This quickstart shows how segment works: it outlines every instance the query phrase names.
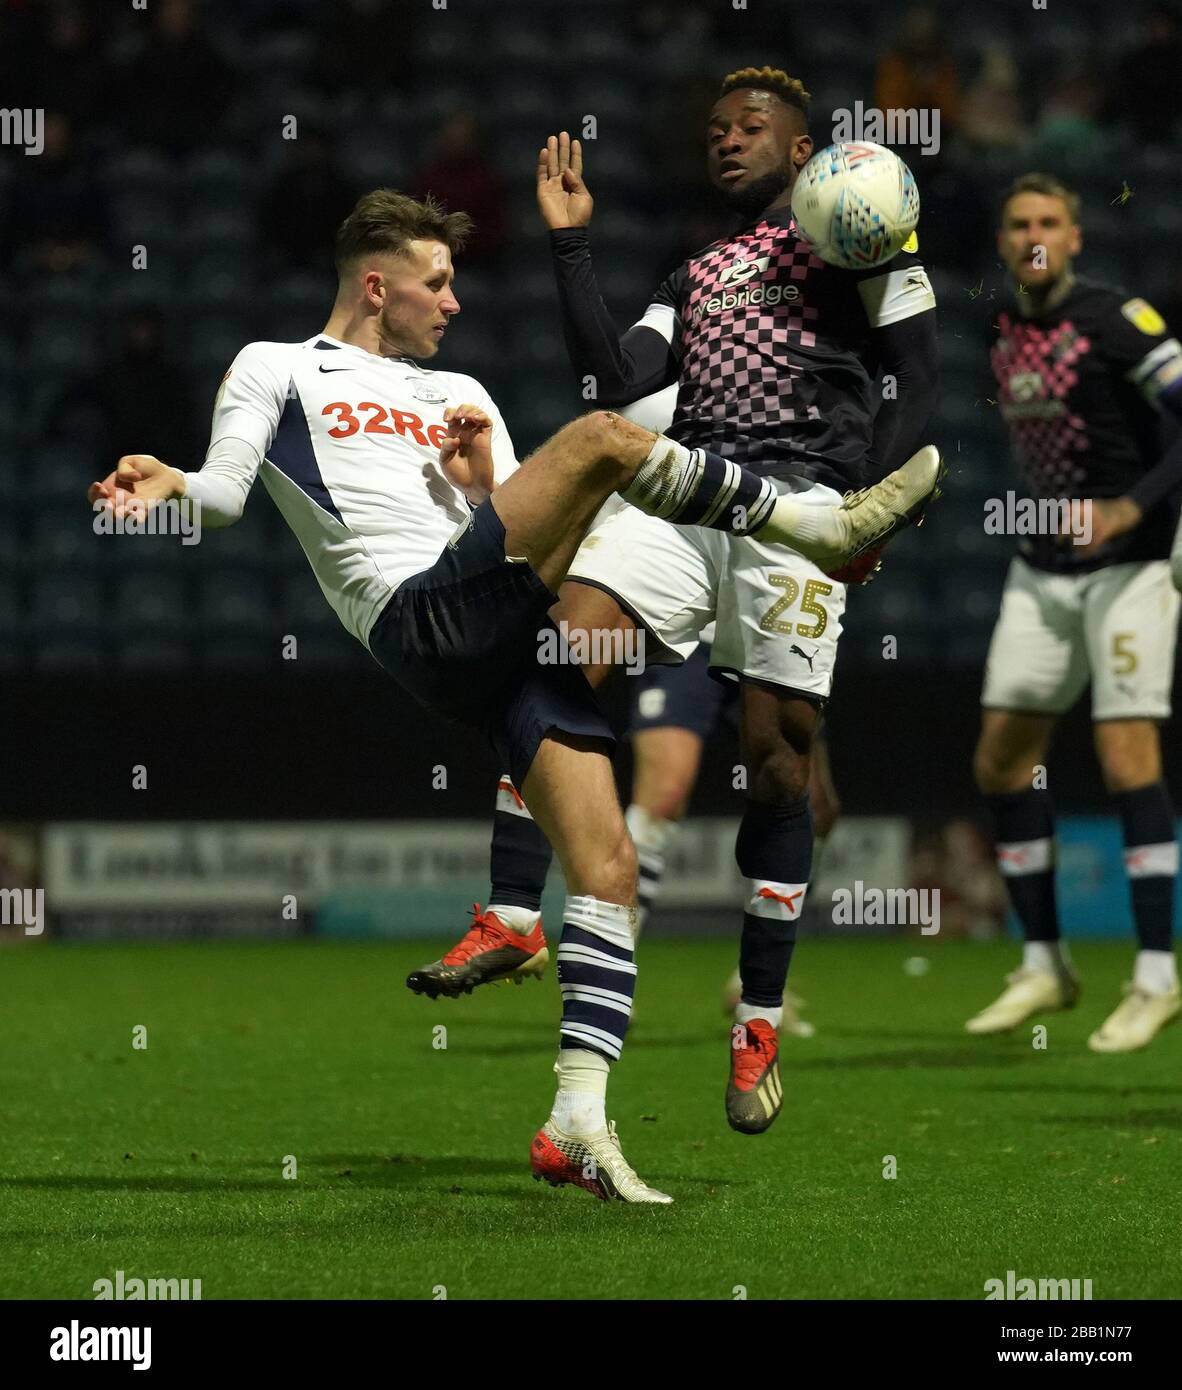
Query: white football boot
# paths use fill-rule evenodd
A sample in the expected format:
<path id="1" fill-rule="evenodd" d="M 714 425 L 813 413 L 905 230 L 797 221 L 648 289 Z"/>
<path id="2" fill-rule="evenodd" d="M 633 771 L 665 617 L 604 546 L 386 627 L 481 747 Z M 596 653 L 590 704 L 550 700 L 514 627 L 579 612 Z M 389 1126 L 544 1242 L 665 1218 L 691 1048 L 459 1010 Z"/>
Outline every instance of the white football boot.
<path id="1" fill-rule="evenodd" d="M 1115 1010 L 1088 1039 L 1088 1047 L 1095 1052 L 1106 1053 L 1133 1051 L 1146 1046 L 1163 1027 L 1182 1012 L 1182 991 L 1176 986 L 1167 993 L 1150 993 L 1132 982 L 1124 986 L 1124 998 Z"/>
<path id="2" fill-rule="evenodd" d="M 553 1186 L 573 1183 L 603 1200 L 615 1200 L 632 1203 L 670 1204 L 674 1198 L 645 1184 L 623 1157 L 614 1121 L 593 1135 L 568 1135 L 549 1120 L 535 1135 L 531 1145 L 531 1169 L 535 1180 L 545 1180 Z"/>
<path id="3" fill-rule="evenodd" d="M 921 524 L 926 505 L 940 495 L 940 483 L 946 470 L 936 447 L 926 445 L 897 469 L 869 487 L 845 495 L 841 504 L 825 507 L 802 504 L 786 493 L 777 500 L 770 521 L 755 533 L 757 539 L 767 543 L 788 545 L 827 572 L 842 568 L 864 552 L 882 546 L 903 527 Z"/>
<path id="4" fill-rule="evenodd" d="M 965 1031 L 977 1035 L 988 1035 L 1009 1031 L 1035 1015 L 1073 1007 L 1080 995 L 1080 982 L 1074 971 L 1065 965 L 1059 973 L 1022 967 L 1006 976 L 1007 988 L 993 1003 L 965 1023 Z"/>

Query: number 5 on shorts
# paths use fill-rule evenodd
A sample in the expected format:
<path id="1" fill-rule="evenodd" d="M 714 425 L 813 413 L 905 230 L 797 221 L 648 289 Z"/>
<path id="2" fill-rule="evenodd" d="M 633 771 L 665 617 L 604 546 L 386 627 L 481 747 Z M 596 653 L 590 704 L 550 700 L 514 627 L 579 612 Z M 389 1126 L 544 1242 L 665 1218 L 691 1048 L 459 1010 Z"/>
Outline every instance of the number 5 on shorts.
<path id="1" fill-rule="evenodd" d="M 1113 634 L 1113 674 L 1120 675 L 1128 675 L 1137 669 L 1138 661 L 1137 654 L 1130 648 L 1136 634 L 1127 632 Z"/>

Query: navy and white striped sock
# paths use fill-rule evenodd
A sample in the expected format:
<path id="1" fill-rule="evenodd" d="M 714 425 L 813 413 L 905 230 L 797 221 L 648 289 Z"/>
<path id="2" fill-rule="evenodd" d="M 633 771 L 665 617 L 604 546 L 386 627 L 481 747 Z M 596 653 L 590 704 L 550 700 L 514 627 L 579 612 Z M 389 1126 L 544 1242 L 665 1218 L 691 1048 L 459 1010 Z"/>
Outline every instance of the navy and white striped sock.
<path id="1" fill-rule="evenodd" d="M 633 953 L 637 921 L 635 909 L 585 896 L 567 896 L 564 912 L 564 925 L 557 958 L 557 972 L 563 1004 L 559 1046 L 594 1051 L 612 1061 L 619 1058 L 631 1012 L 636 975 Z"/>
<path id="2" fill-rule="evenodd" d="M 757 530 L 769 521 L 779 495 L 773 481 L 703 449 L 691 450 L 664 436 L 659 436 L 631 483 L 620 493 L 629 503 L 648 513 L 681 525 L 698 525 L 744 535 Z"/>

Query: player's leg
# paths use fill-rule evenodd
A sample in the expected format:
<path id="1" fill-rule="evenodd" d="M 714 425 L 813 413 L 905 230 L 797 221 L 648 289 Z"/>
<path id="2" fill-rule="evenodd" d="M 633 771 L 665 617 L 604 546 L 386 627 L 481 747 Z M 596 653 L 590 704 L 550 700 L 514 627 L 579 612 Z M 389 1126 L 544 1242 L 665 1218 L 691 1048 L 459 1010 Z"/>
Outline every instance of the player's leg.
<path id="1" fill-rule="evenodd" d="M 522 793 L 537 822 L 558 855 L 568 887 L 558 954 L 558 973 L 562 996 L 557 1092 L 550 1117 L 533 1141 L 530 1160 L 535 1176 L 556 1184 L 572 1182 L 602 1197 L 638 1202 L 666 1202 L 671 1199 L 645 1185 L 625 1162 L 606 1118 L 605 1099 L 610 1064 L 619 1058 L 629 1020 L 635 984 L 636 896 L 636 855 L 619 806 L 610 759 L 600 748 L 581 740 L 549 736 L 543 740 L 523 782 Z"/>
<path id="2" fill-rule="evenodd" d="M 549 957 L 542 921 L 541 902 L 554 852 L 508 771 L 498 779 L 490 847 L 490 889 L 487 907 L 474 909 L 474 918 L 463 938 L 439 960 L 408 977 L 408 988 L 431 995 L 468 993 L 479 985 L 540 976 Z M 610 640 L 614 634 L 630 639 L 638 624 L 609 593 L 585 583 L 564 583 L 558 603 L 550 610 L 549 618 L 574 639 L 581 633 L 598 633 L 601 651 L 625 646 Z M 594 689 L 617 668 L 609 663 L 584 664 L 580 670 Z"/>
<path id="3" fill-rule="evenodd" d="M 729 691 L 709 676 L 707 649 L 703 642 L 681 666 L 654 666 L 630 681 L 633 688 L 627 727 L 633 755 L 632 793 L 626 819 L 639 853 L 638 900 L 642 929 L 664 873 L 666 852 L 686 811 L 699 771 L 705 740 L 716 732 Z"/>
<path id="4" fill-rule="evenodd" d="M 736 844 L 736 859 L 745 884 L 739 958 L 742 992 L 732 1036 L 732 1065 L 726 1100 L 728 1122 L 743 1133 L 760 1133 L 774 1121 L 782 1105 L 777 1030 L 783 1022 L 783 997 L 799 919 L 811 874 L 813 831 L 808 794 L 812 753 L 822 707 L 830 692 L 846 591 L 802 557 L 764 545 L 752 537 L 728 540 L 729 562 L 719 589 L 716 638 L 711 654 L 711 667 L 739 678 L 741 763 L 746 773 L 746 804 Z M 815 487 L 807 496 L 822 501 L 832 490 Z"/>
<path id="5" fill-rule="evenodd" d="M 523 558 L 551 589 L 559 585 L 603 502 L 616 491 L 641 511 L 682 526 L 702 527 L 734 534 L 758 534 L 766 543 L 797 546 L 836 568 L 908 523 L 936 493 L 942 466 L 934 448 L 922 450 L 902 468 L 845 503 L 835 496 L 823 506 L 803 505 L 797 496 L 739 465 L 703 450 L 692 450 L 608 411 L 595 411 L 565 426 L 533 454 L 496 492 L 489 502 L 504 526 L 506 555 Z"/>
<path id="6" fill-rule="evenodd" d="M 987 1034 L 1011 1029 L 1037 1013 L 1073 1005 L 1080 989 L 1060 932 L 1054 888 L 1054 807 L 1047 776 L 1047 759 L 1057 717 L 1077 700 L 1088 680 L 1080 578 L 1036 571 L 1017 558 L 1011 565 L 989 651 L 982 697 L 983 719 L 974 759 L 974 778 L 992 816 L 998 868 L 1024 935 L 1022 965 L 1007 977 L 1007 987 L 998 998 L 964 1025 L 971 1034 Z"/>
<path id="7" fill-rule="evenodd" d="M 1127 1051 L 1143 1046 L 1182 1009 L 1173 945 L 1173 925 L 1179 852 L 1172 800 L 1163 778 L 1159 721 L 1168 719 L 1179 597 L 1171 585 L 1167 561 L 1110 567 L 1095 576 L 1087 592 L 1087 625 L 1093 676 L 1094 743 L 1106 788 L 1115 803 L 1122 827 L 1125 864 L 1138 947 L 1131 984 L 1118 1008 L 1088 1040 L 1094 1051 Z"/>
<path id="8" fill-rule="evenodd" d="M 813 845 L 810 879 L 816 879 L 823 856 L 825 842 L 841 814 L 841 805 L 833 778 L 825 729 L 823 721 L 813 736 L 809 767 L 808 795 L 813 827 Z M 779 1031 L 781 1035 L 809 1038 L 815 1035 L 815 1025 L 800 1015 L 808 1002 L 786 985 L 783 994 L 782 1016 Z M 728 1017 L 734 1017 L 742 1000 L 743 989 L 741 971 L 736 967 L 726 984 L 723 993 L 723 1008 Z"/>

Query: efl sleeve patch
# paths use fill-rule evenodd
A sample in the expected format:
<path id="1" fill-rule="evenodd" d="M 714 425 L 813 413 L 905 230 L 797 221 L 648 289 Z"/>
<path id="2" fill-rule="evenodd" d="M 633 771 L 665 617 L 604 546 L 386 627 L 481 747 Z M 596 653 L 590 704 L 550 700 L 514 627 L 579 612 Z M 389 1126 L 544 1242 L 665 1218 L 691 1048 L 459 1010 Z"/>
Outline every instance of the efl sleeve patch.
<path id="1" fill-rule="evenodd" d="M 1135 298 L 1125 302 L 1121 307 L 1121 311 L 1125 318 L 1144 334 L 1151 336 L 1159 336 L 1166 331 L 1166 325 L 1162 316 L 1143 298 Z"/>

